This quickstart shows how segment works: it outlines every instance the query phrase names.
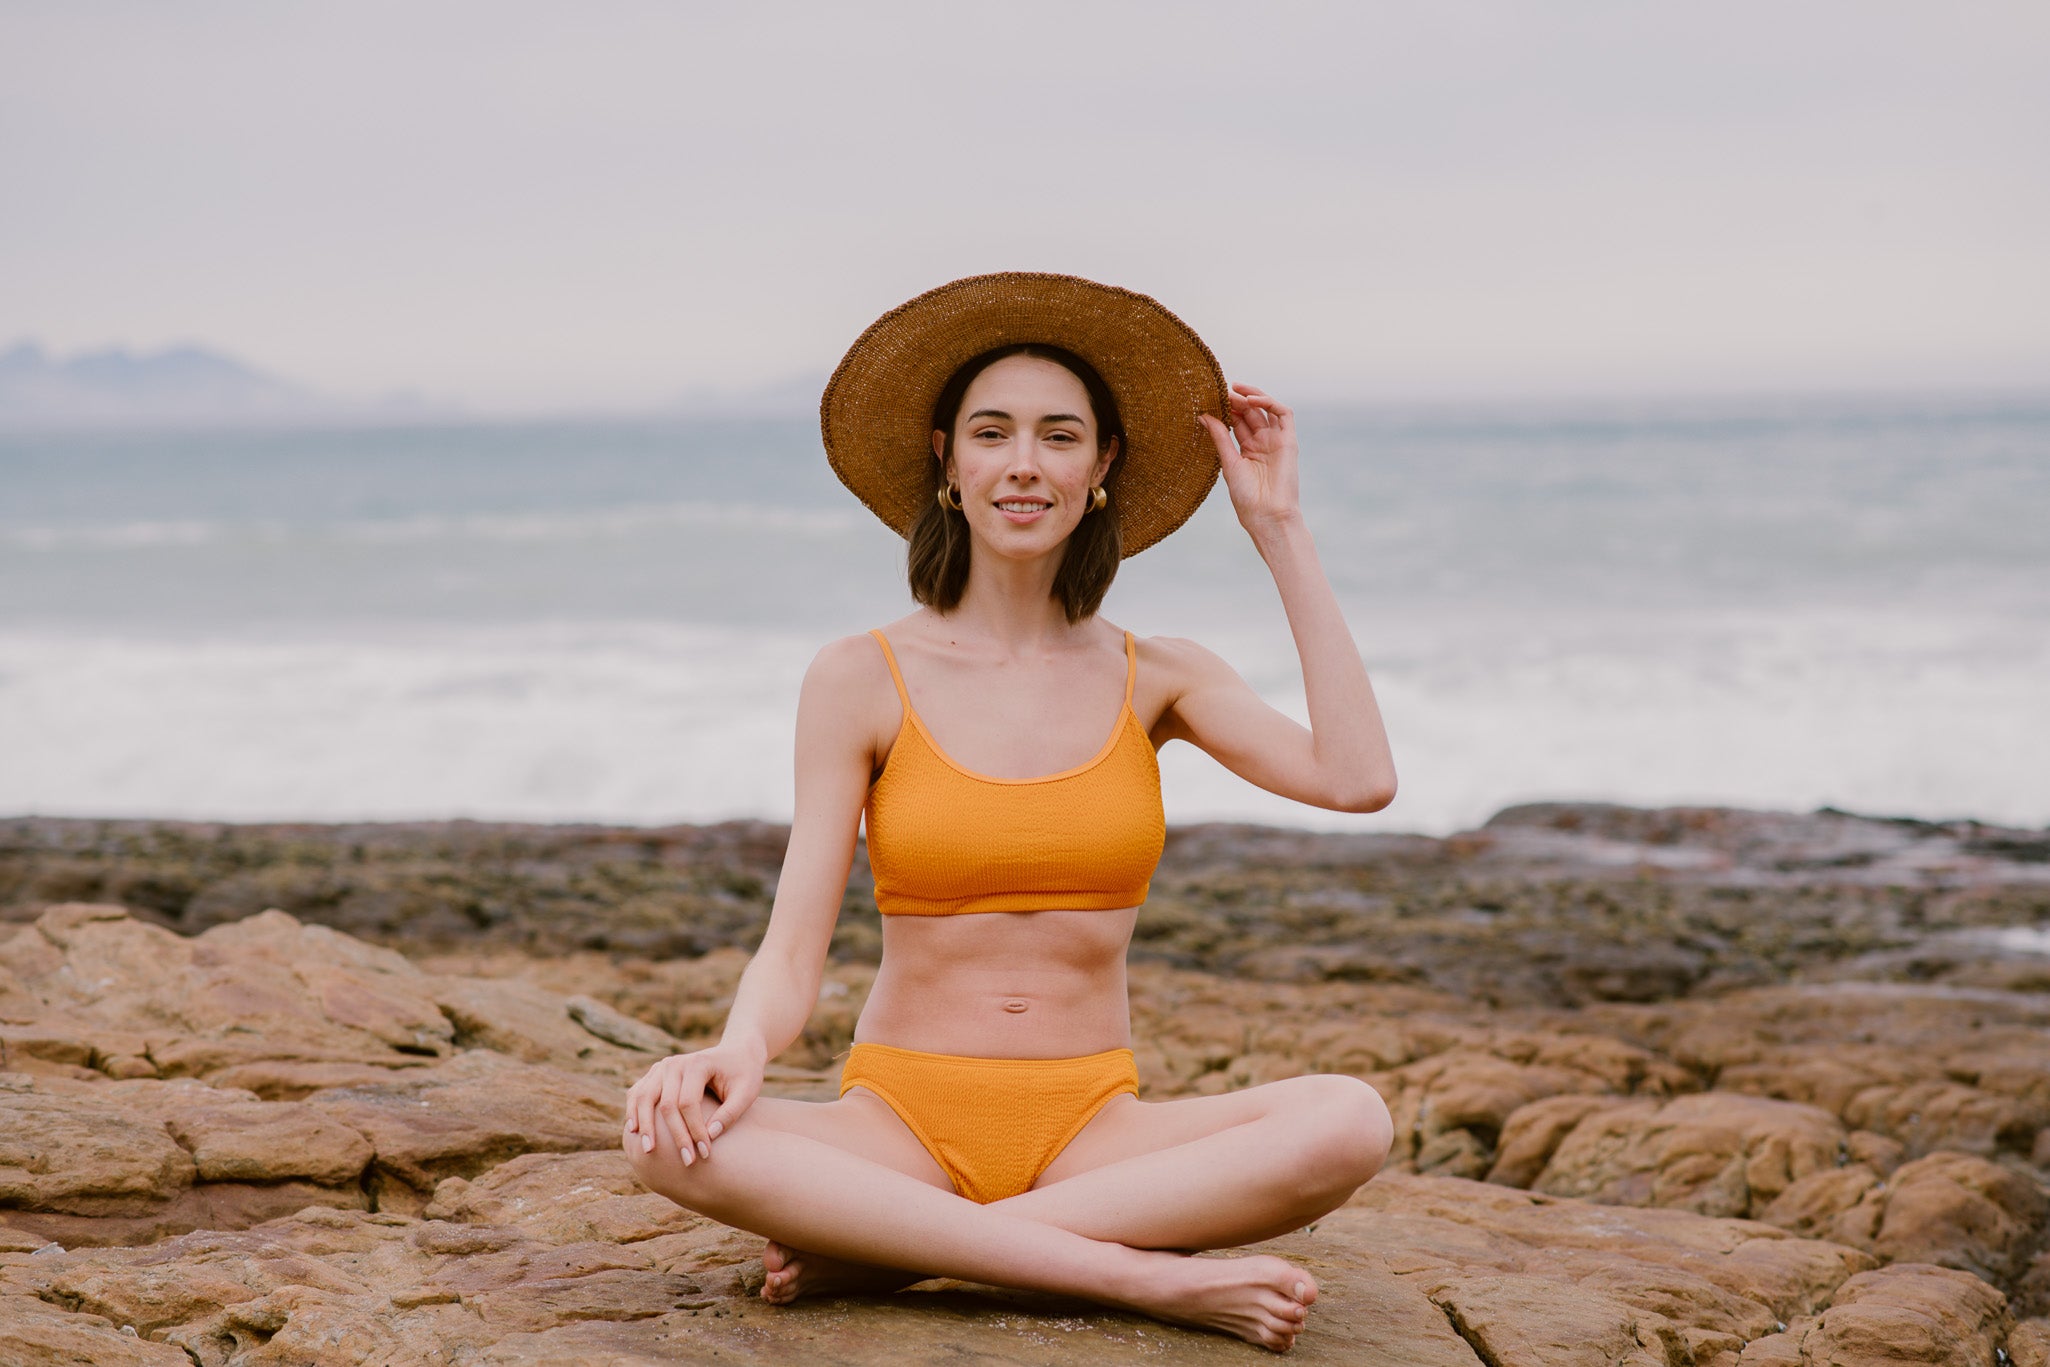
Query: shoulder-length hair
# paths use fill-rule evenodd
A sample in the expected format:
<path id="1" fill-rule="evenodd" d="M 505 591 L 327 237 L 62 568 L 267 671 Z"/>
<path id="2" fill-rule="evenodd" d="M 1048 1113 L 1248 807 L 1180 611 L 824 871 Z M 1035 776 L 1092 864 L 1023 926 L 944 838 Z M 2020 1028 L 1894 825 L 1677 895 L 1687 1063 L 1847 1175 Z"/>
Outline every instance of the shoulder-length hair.
<path id="1" fill-rule="evenodd" d="M 1052 590 L 1071 625 L 1095 614 L 1114 579 L 1123 555 L 1117 513 L 1117 482 L 1124 463 L 1125 433 L 1114 394 L 1090 363 L 1064 348 L 1042 343 L 1019 343 L 992 349 L 972 358 L 957 369 L 940 392 L 933 409 L 931 428 L 943 433 L 943 452 L 950 458 L 959 408 L 972 381 L 990 365 L 1009 356 L 1024 355 L 1051 361 L 1075 375 L 1087 392 L 1098 433 L 1100 455 L 1115 438 L 1120 454 L 1103 480 L 1112 500 L 1102 514 L 1086 513 L 1068 539 Z M 936 496 L 945 479 L 944 462 L 938 459 L 929 464 L 931 487 L 923 511 L 910 532 L 907 571 L 913 600 L 944 613 L 959 605 L 971 568 L 970 535 L 964 513 L 942 506 Z"/>

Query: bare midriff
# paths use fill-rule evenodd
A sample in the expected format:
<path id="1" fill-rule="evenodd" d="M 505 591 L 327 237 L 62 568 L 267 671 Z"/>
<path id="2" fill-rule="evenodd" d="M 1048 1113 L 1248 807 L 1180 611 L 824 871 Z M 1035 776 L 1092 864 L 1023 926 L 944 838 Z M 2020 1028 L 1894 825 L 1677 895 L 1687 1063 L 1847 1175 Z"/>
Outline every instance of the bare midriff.
<path id="1" fill-rule="evenodd" d="M 1132 910 L 1061 910 L 882 917 L 882 963 L 854 1033 L 855 1040 L 932 1053 L 991 1058 L 1070 1058 L 1131 1045 L 1125 955 L 1138 914 Z"/>

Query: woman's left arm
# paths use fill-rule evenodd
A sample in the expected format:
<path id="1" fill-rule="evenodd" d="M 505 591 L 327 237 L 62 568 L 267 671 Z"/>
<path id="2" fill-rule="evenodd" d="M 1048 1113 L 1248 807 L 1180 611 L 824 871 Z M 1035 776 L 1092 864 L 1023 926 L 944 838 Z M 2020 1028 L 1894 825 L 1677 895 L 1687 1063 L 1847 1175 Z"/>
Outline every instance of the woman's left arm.
<path id="1" fill-rule="evenodd" d="M 1218 448 L 1224 478 L 1238 517 L 1274 576 L 1300 657 L 1310 720 L 1308 729 L 1266 704 L 1226 662 L 1188 641 L 1169 644 L 1178 691 L 1155 734 L 1158 739 L 1186 738 L 1244 778 L 1282 796 L 1330 809 L 1359 812 L 1381 810 L 1394 799 L 1397 775 L 1372 686 L 1302 516 L 1298 491 L 1296 438 L 1292 411 L 1255 387 L 1234 384 L 1230 427 L 1208 415 L 1200 416 Z"/>

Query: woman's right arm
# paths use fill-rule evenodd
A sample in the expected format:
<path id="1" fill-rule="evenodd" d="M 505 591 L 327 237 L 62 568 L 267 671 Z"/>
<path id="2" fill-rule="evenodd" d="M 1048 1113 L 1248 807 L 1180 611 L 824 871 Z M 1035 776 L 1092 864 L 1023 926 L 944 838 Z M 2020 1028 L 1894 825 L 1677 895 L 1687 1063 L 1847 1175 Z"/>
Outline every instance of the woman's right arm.
<path id="1" fill-rule="evenodd" d="M 765 1065 L 798 1037 L 816 1004 L 827 951 L 846 887 L 859 823 L 876 757 L 879 655 L 869 637 L 849 637 L 825 646 L 807 671 L 800 694 L 795 751 L 795 797 L 791 832 L 766 933 L 741 978 L 719 1045 L 657 1062 L 628 1093 L 626 1131 L 640 1134 L 644 1151 L 675 1141 L 686 1164 L 710 1154 L 712 1141 L 740 1116 L 759 1094 Z M 717 1096 L 718 1108 L 707 1111 L 706 1097 Z"/>

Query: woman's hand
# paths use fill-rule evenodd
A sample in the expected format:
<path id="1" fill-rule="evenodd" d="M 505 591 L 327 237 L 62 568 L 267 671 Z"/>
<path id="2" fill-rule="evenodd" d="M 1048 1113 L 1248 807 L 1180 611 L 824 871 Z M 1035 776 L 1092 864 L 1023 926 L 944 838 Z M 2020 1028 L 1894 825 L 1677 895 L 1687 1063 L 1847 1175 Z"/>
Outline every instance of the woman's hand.
<path id="1" fill-rule="evenodd" d="M 1243 527 L 1256 536 L 1265 528 L 1300 517 L 1297 469 L 1297 444 L 1292 411 L 1256 387 L 1236 383 L 1231 386 L 1231 426 L 1207 414 L 1198 415 L 1216 445 L 1229 495 Z"/>
<path id="2" fill-rule="evenodd" d="M 627 1093 L 625 1135 L 639 1135 L 643 1153 L 652 1151 L 658 1143 L 675 1145 L 686 1166 L 710 1156 L 712 1141 L 733 1124 L 761 1092 L 765 1061 L 738 1045 L 722 1044 L 707 1049 L 666 1057 L 654 1065 Z M 716 1109 L 707 1103 L 716 1098 Z"/>

